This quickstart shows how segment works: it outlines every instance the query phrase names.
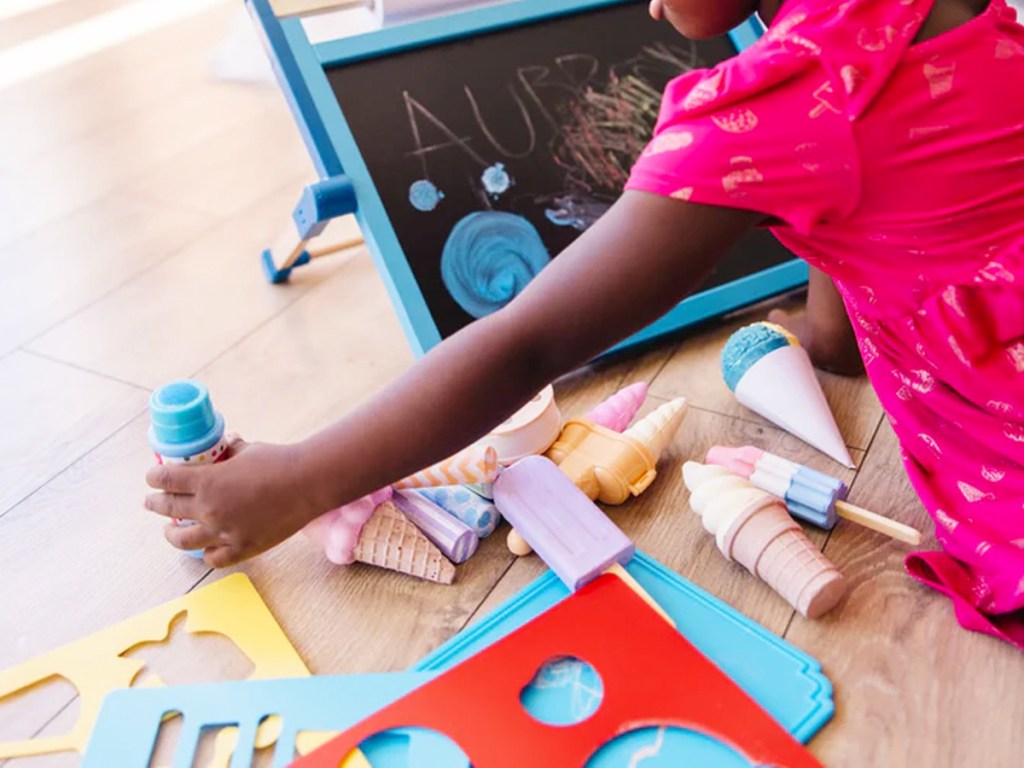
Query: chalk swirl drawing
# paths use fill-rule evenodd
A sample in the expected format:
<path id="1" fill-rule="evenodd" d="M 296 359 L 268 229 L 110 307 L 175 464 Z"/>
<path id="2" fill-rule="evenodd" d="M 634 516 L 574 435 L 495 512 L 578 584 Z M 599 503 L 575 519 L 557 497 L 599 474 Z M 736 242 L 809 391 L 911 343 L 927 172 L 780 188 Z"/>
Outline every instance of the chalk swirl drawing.
<path id="1" fill-rule="evenodd" d="M 485 169 L 481 177 L 481 181 L 487 193 L 496 198 L 507 191 L 512 186 L 512 180 L 503 163 L 497 163 Z"/>
<path id="2" fill-rule="evenodd" d="M 410 186 L 409 193 L 409 199 L 412 206 L 418 210 L 424 212 L 429 212 L 433 211 L 444 197 L 443 193 L 429 180 L 422 179 L 416 181 Z"/>
<path id="3" fill-rule="evenodd" d="M 536 228 L 522 216 L 498 211 L 472 212 L 458 222 L 450 234 L 444 247 L 441 260 L 442 280 L 454 300 L 472 317 L 481 318 L 504 307 L 522 291 L 526 286 L 552 259 Z"/>

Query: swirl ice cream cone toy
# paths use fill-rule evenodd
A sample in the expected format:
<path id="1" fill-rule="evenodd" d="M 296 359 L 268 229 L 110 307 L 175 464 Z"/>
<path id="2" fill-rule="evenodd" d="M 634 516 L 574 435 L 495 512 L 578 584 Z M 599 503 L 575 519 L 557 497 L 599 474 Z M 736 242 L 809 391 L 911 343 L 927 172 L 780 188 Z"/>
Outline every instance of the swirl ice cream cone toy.
<path id="1" fill-rule="evenodd" d="M 629 497 L 640 495 L 656 477 L 656 463 L 686 416 L 686 399 L 679 398 L 664 405 L 621 434 L 586 419 L 571 419 L 547 454 L 590 499 L 613 505 L 623 504 Z"/>
<path id="2" fill-rule="evenodd" d="M 804 617 L 817 618 L 833 608 L 846 593 L 846 583 L 841 573 L 806 537 L 799 525 L 789 514 L 783 502 L 722 467 L 687 462 L 683 469 L 684 482 L 691 493 L 690 506 L 701 517 L 705 529 L 715 535 L 718 548 L 728 559 L 737 561 L 753 574 L 767 583 Z"/>
<path id="3" fill-rule="evenodd" d="M 646 395 L 646 384 L 629 386 L 589 412 L 603 421 L 600 425 L 588 418 L 570 420 L 546 454 L 590 500 L 613 505 L 621 504 L 631 497 L 639 495 L 650 486 L 657 474 L 656 464 L 684 421 L 687 407 L 685 398 L 679 398 L 667 403 L 621 433 L 604 425 L 625 426 L 632 419 Z M 528 555 L 532 550 L 524 538 L 513 529 L 507 539 L 509 550 L 518 556 Z"/>
<path id="4" fill-rule="evenodd" d="M 199 466 L 219 462 L 228 456 L 224 417 L 215 410 L 206 386 L 200 382 L 192 380 L 178 380 L 160 387 L 151 394 L 150 401 L 151 422 L 148 435 L 150 445 L 159 464 L 177 464 L 185 466 Z M 202 558 L 202 549 L 187 553 L 193 557 Z M 173 520 L 176 525 L 192 524 L 186 521 Z"/>

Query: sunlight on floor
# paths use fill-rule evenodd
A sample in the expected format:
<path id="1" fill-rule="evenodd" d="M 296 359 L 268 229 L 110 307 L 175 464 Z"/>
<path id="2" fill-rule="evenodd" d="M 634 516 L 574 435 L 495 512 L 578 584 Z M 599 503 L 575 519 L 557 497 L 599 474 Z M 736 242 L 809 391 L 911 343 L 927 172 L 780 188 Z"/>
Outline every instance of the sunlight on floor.
<path id="1" fill-rule="evenodd" d="M 30 40 L 0 53 L 0 90 L 69 64 L 223 3 L 228 0 L 138 0 L 132 3 Z M 51 4 L 55 0 L 13 0 L 15 7 L 41 6 Z M 0 13 L 0 19 L 9 8 L 5 8 Z"/>

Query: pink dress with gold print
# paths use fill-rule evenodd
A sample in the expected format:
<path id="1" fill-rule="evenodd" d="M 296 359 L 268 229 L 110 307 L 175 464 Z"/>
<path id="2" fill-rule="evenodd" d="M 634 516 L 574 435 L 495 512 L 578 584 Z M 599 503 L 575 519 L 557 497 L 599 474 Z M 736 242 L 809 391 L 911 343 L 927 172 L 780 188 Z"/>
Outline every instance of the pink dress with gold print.
<path id="1" fill-rule="evenodd" d="M 852 319 L 869 376 L 899 438 L 910 478 L 934 520 L 942 552 L 920 552 L 906 558 L 910 573 L 951 597 L 962 626 L 995 635 L 1024 648 L 1024 32 L 1003 0 L 994 0 L 982 15 L 955 30 L 918 44 L 912 42 L 935 0 L 789 0 L 765 37 L 738 57 L 714 69 L 681 76 L 667 88 L 655 137 L 635 166 L 628 188 L 709 204 L 759 211 L 773 217 L 772 231 L 789 249 L 834 277 Z"/>

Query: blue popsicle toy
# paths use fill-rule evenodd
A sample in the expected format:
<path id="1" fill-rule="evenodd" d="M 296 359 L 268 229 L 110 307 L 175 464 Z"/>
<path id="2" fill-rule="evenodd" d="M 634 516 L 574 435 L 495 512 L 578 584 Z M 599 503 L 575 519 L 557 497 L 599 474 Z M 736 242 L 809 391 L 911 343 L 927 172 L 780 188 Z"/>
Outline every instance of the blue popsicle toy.
<path id="1" fill-rule="evenodd" d="M 227 445 L 224 435 L 225 427 L 223 416 L 214 409 L 208 390 L 203 383 L 192 380 L 179 380 L 167 384 L 154 391 L 150 398 L 151 423 L 148 434 L 150 444 L 160 464 L 200 465 L 213 463 L 226 457 Z M 203 558 L 203 550 L 198 550 L 187 553 L 194 557 Z"/>

